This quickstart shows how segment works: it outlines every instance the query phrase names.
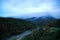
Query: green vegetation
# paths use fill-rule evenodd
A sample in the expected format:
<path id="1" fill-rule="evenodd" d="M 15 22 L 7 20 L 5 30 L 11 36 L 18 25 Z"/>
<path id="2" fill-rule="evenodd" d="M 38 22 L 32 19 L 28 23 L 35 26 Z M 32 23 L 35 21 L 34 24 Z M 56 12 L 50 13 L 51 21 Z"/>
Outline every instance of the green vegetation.
<path id="1" fill-rule="evenodd" d="M 37 22 L 36 20 L 35 22 L 32 23 L 28 21 L 25 20 L 22 20 L 22 19 L 15 19 L 15 18 L 2 18 L 2 17 L 0 18 L 0 37 L 2 38 L 0 40 L 5 40 L 7 38 L 11 37 L 11 36 L 19 34 L 27 30 L 32 30 L 37 28 L 37 26 L 40 26 L 40 29 L 37 30 L 34 32 L 31 35 L 27 36 L 21 40 L 60 40 L 60 19 L 54 20 L 54 21 L 52 20 L 52 21 L 49 19 L 49 21 L 46 20 L 44 21 L 44 20 L 42 20 L 40 21 L 40 20 Z M 16 40 L 16 38 L 13 38 L 13 40 Z M 35 24 L 32 24 L 35 23 Z M 37 24 L 35 25 L 35 24 Z M 37 26 L 36 25 L 37 25 Z M 42 29 L 41 29 L 42 28 Z"/>
<path id="2" fill-rule="evenodd" d="M 40 29 L 36 31 L 30 35 L 22 39 L 23 40 L 60 40 L 60 19 L 57 20 L 46 25 L 45 25 L 41 27 L 46 29 L 44 30 L 40 30 Z"/>
<path id="3" fill-rule="evenodd" d="M 19 34 L 27 30 L 36 28 L 36 26 L 32 23 L 28 21 L 20 19 L 10 18 L 0 18 L 0 35 L 1 39 L 0 40 L 6 40 L 4 39 L 8 37 L 9 38 L 11 36 Z"/>

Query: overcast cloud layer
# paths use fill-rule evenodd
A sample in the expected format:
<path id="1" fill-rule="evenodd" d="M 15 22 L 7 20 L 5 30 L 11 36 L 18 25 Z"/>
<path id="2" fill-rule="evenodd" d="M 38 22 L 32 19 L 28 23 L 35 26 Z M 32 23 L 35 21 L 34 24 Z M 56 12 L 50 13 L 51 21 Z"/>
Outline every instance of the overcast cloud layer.
<path id="1" fill-rule="evenodd" d="M 49 12 L 47 13 L 57 18 L 60 18 L 60 0 L 0 0 L 0 16 L 6 17 L 10 17 L 13 16 L 13 17 L 17 16 L 21 16 L 22 17 L 24 15 L 31 14 L 36 13 L 34 14 L 40 13 L 42 17 L 44 14 L 48 14 L 43 12 Z"/>

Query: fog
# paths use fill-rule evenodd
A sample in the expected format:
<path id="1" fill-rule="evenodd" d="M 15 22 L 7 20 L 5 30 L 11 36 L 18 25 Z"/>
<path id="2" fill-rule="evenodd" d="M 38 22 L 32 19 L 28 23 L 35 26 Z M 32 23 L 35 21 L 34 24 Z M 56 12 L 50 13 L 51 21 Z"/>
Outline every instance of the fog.
<path id="1" fill-rule="evenodd" d="M 0 0 L 0 17 L 23 17 L 28 16 L 26 17 L 31 16 L 36 16 L 37 17 L 39 14 L 39 16 L 43 16 L 48 14 L 56 18 L 60 18 L 60 0 Z M 37 14 L 37 15 L 36 15 L 36 14 Z"/>

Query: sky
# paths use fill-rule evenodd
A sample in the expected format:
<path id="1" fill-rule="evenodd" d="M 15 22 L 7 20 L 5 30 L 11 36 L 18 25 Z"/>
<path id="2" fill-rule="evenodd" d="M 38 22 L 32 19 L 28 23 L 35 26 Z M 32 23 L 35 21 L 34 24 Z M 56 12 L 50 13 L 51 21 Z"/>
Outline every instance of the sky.
<path id="1" fill-rule="evenodd" d="M 39 15 L 40 16 L 41 16 L 49 14 L 56 18 L 60 18 L 60 0 L 0 0 L 0 17 L 23 17 L 27 16 L 27 17 L 32 15 L 35 16 L 33 15 L 38 16 Z M 37 15 L 35 14 L 39 14 Z"/>

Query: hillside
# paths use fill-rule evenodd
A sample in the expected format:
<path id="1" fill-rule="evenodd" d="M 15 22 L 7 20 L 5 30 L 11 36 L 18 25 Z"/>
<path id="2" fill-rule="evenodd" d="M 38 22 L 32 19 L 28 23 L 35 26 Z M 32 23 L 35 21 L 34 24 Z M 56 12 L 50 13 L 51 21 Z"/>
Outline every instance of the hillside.
<path id="1" fill-rule="evenodd" d="M 2 18 L 1 16 L 0 21 L 0 35 L 1 39 L 0 40 L 5 40 L 7 38 L 11 37 L 11 36 L 19 34 L 27 30 L 36 28 L 36 26 L 32 23 L 28 21 L 20 19 L 10 18 Z"/>
<path id="2" fill-rule="evenodd" d="M 36 31 L 30 35 L 22 39 L 23 40 L 60 40 L 60 26 L 59 22 L 60 24 L 60 19 L 57 19 L 57 20 L 48 24 L 43 26 L 43 29 L 40 29 Z M 45 28 L 45 29 L 44 30 L 44 28 Z"/>
<path id="3" fill-rule="evenodd" d="M 30 21 L 35 24 L 39 26 L 42 26 L 50 23 L 56 20 L 54 17 L 50 16 L 44 16 L 40 17 L 36 18 L 37 17 L 28 18 L 25 20 Z"/>
<path id="4" fill-rule="evenodd" d="M 60 19 L 59 19 L 55 20 L 55 21 L 50 23 L 49 25 L 48 23 L 48 26 L 55 27 L 59 27 L 60 29 Z"/>

